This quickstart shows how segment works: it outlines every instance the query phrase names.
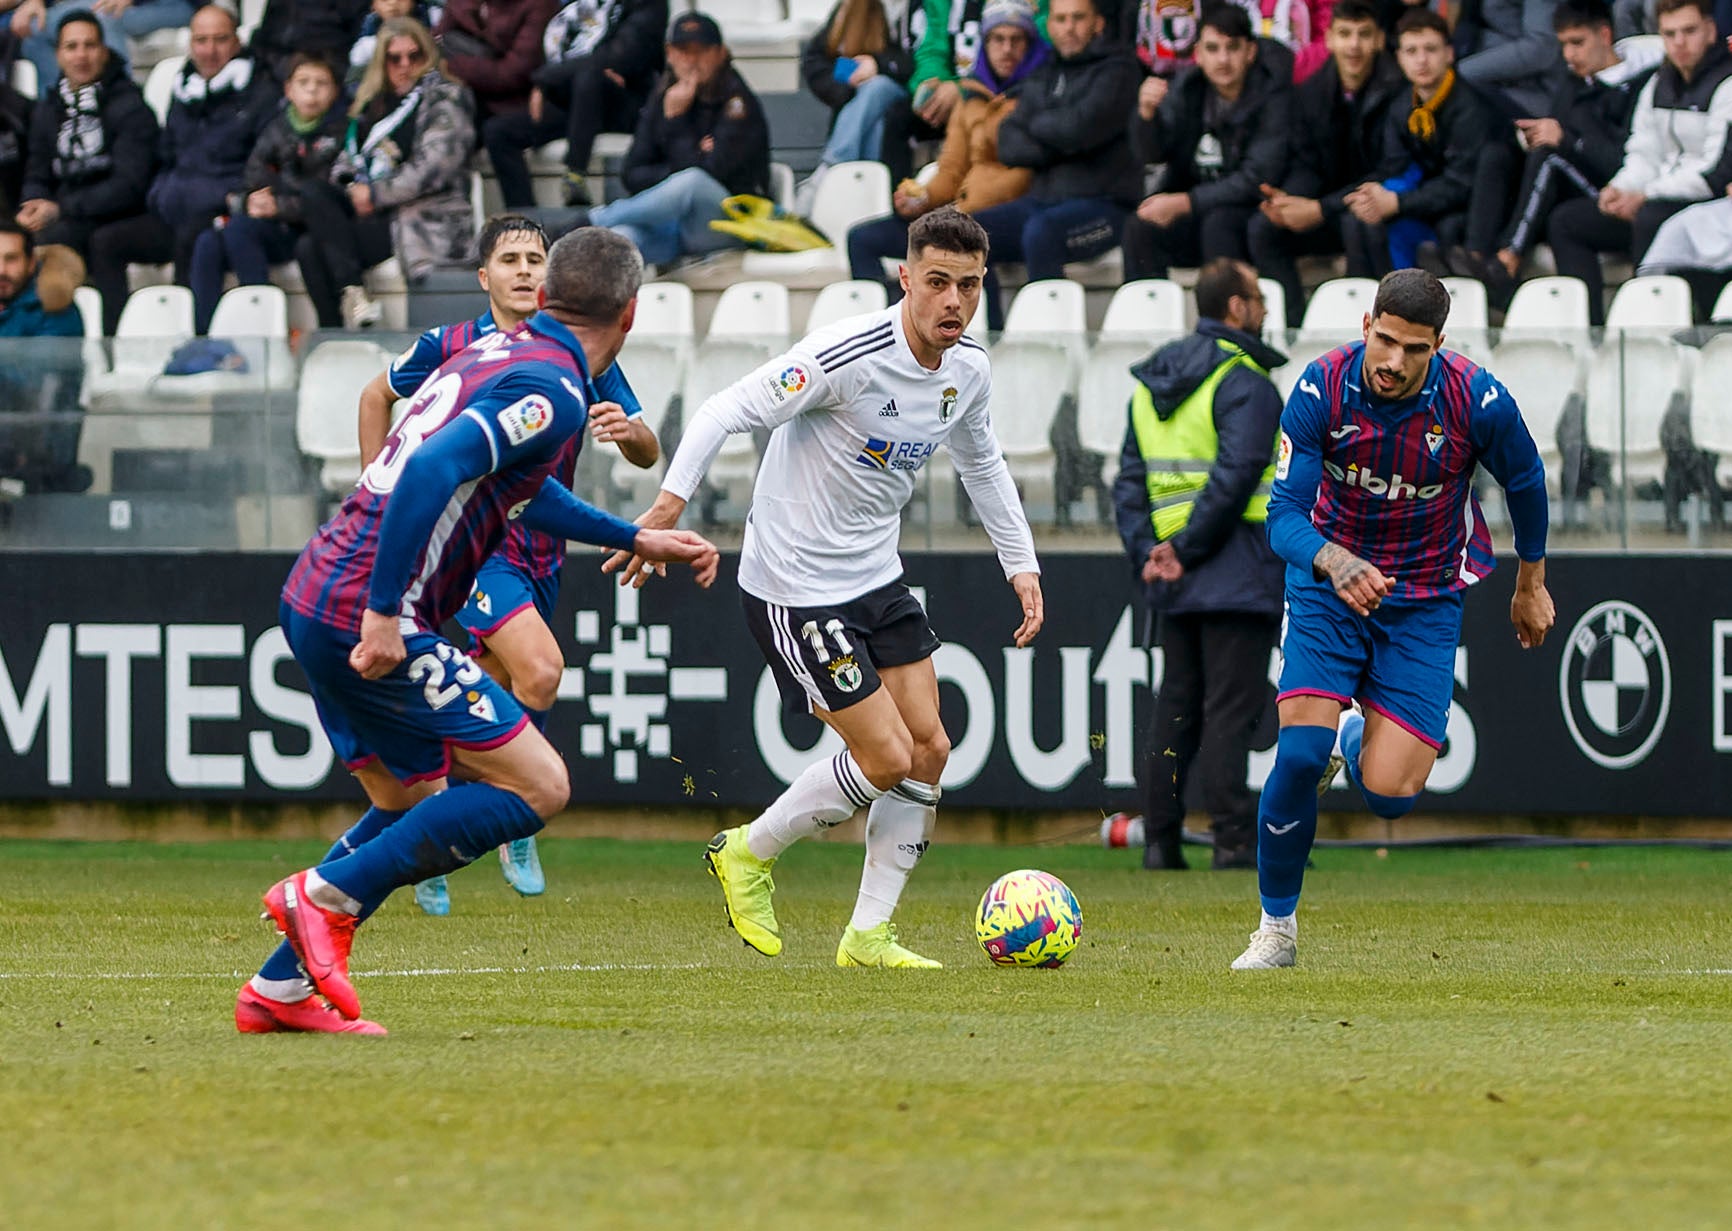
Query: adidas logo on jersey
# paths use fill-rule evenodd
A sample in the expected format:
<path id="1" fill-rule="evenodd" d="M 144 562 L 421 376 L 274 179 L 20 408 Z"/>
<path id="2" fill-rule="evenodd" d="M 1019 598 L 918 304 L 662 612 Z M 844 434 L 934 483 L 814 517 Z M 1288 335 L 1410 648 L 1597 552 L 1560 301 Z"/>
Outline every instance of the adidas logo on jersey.
<path id="1" fill-rule="evenodd" d="M 894 418 L 899 417 L 899 413 L 897 408 L 895 399 L 891 398 L 878 412 L 879 417 Z"/>
<path id="2" fill-rule="evenodd" d="M 936 443 L 921 441 L 893 441 L 874 438 L 869 438 L 856 460 L 858 464 L 874 469 L 887 470 L 918 471 L 935 452 L 938 447 Z"/>
<path id="3" fill-rule="evenodd" d="M 1348 486 L 1357 488 L 1375 496 L 1382 496 L 1391 501 L 1408 500 L 1429 500 L 1438 496 L 1444 489 L 1442 484 L 1419 487 L 1408 481 L 1399 473 L 1388 479 L 1377 476 L 1356 464 L 1351 464 L 1344 470 L 1332 462 L 1326 460 L 1323 467 L 1331 478 Z"/>

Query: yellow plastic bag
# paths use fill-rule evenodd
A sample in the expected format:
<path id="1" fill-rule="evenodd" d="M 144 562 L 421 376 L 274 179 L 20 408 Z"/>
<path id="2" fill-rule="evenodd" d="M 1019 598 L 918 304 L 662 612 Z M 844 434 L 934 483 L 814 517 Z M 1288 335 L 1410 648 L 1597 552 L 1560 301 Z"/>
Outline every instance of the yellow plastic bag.
<path id="1" fill-rule="evenodd" d="M 834 247 L 830 239 L 807 220 L 783 209 L 770 199 L 755 195 L 743 194 L 725 198 L 721 204 L 725 217 L 709 221 L 710 228 L 738 239 L 748 247 L 758 251 L 787 253 Z"/>

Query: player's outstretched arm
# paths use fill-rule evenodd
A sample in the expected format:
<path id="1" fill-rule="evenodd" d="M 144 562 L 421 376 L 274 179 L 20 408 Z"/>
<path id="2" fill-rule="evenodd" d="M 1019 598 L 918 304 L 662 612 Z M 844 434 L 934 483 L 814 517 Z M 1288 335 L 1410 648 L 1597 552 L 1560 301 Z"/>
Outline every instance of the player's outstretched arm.
<path id="1" fill-rule="evenodd" d="M 1503 489 L 1519 562 L 1516 589 L 1511 602 L 1511 621 L 1522 648 L 1535 648 L 1542 644 L 1555 619 L 1555 608 L 1545 584 L 1545 554 L 1549 525 L 1549 499 L 1546 489 L 1543 461 L 1511 393 L 1483 369 L 1474 377 L 1471 433 L 1481 462 Z"/>
<path id="2" fill-rule="evenodd" d="M 1511 602 L 1511 620 L 1522 648 L 1533 649 L 1542 645 L 1555 620 L 1555 607 L 1545 584 L 1545 563 L 1543 559 L 1537 561 L 1520 561 L 1516 589 Z"/>
<path id="3" fill-rule="evenodd" d="M 699 534 L 652 527 L 644 528 L 596 508 L 579 499 L 555 479 L 549 478 L 535 499 L 525 509 L 520 519 L 530 528 L 559 537 L 615 549 L 615 554 L 652 563 L 690 562 L 700 586 L 706 587 L 713 581 L 719 561 L 717 549 Z"/>
<path id="4" fill-rule="evenodd" d="M 1030 645 L 1044 624 L 1044 602 L 1038 573 L 1016 573 L 1009 579 L 1022 610 L 1023 619 L 1014 635 L 1014 644 L 1018 649 Z"/>

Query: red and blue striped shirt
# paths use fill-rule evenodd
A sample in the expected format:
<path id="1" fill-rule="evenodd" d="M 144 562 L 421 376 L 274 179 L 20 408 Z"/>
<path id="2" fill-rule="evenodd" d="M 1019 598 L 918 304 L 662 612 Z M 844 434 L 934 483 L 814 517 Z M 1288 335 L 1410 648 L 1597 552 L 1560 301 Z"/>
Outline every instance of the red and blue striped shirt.
<path id="1" fill-rule="evenodd" d="M 1364 342 L 1332 351 L 1308 365 L 1283 412 L 1279 460 L 1267 521 L 1271 543 L 1290 566 L 1312 579 L 1312 561 L 1327 541 L 1336 543 L 1395 580 L 1394 597 L 1422 600 L 1471 586 L 1496 568 L 1491 537 L 1472 484 L 1481 464 L 1508 492 L 1518 556 L 1529 561 L 1543 557 L 1546 529 L 1543 463 L 1512 396 L 1489 372 L 1456 352 L 1438 351 L 1418 393 L 1396 402 L 1374 397 L 1364 381 Z"/>

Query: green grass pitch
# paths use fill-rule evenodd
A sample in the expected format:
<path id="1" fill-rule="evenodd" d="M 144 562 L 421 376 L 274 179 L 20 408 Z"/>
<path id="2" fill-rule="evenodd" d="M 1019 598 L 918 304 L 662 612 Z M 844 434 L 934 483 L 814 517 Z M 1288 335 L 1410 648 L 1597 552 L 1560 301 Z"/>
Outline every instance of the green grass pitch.
<path id="1" fill-rule="evenodd" d="M 320 851 L 311 844 L 256 842 L 173 847 L 0 842 L 0 1226 L 11 1228 L 779 1227 L 1306 1228 L 1700 1228 L 1727 1225 L 1726 1154 L 1732 1143 L 1732 916 L 1728 854 L 1650 849 L 1320 852 L 1301 914 L 1300 969 L 1259 975 L 1227 971 L 1255 920 L 1254 877 L 1241 873 L 1143 874 L 1128 853 L 1076 847 L 934 847 L 899 912 L 905 941 L 947 963 L 944 972 L 839 971 L 832 957 L 858 878 L 858 847 L 804 843 L 776 869 L 787 952 L 775 961 L 745 950 L 729 930 L 695 844 L 547 841 L 548 896 L 518 900 L 489 860 L 453 878 L 453 916 L 425 919 L 404 892 L 361 932 L 354 960 L 366 1012 L 392 1029 L 389 1039 L 235 1035 L 233 992 L 271 944 L 257 895 Z M 1066 878 L 1085 911 L 1084 946 L 1059 972 L 995 969 L 973 944 L 972 907 L 994 876 L 1024 865 Z"/>

